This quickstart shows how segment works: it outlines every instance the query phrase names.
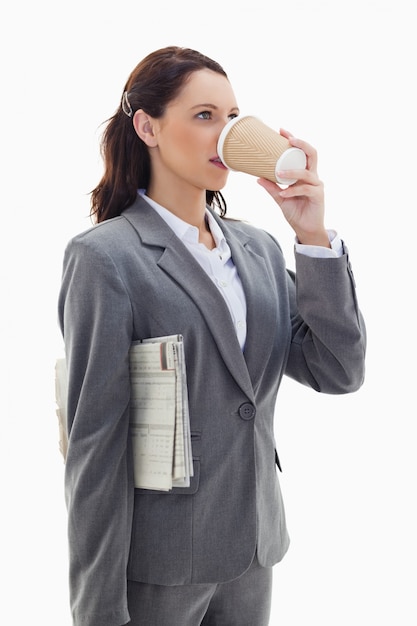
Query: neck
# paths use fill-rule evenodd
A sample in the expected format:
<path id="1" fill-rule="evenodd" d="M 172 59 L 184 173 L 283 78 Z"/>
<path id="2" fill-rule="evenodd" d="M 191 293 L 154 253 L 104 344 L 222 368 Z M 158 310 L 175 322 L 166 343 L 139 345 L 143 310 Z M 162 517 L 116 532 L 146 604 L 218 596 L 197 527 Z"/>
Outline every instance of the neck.
<path id="1" fill-rule="evenodd" d="M 188 193 L 184 193 L 184 190 L 176 191 L 160 185 L 157 187 L 151 184 L 146 192 L 147 196 L 165 208 L 184 221 L 191 225 L 196 227 L 200 230 L 206 230 L 205 216 L 206 206 L 206 196 L 205 191 L 197 190 L 192 194 L 188 189 Z"/>
<path id="2" fill-rule="evenodd" d="M 182 197 L 176 201 L 175 194 L 169 194 L 169 198 L 163 193 L 154 192 L 151 187 L 145 194 L 150 198 L 190 225 L 195 226 L 199 232 L 199 242 L 202 243 L 211 250 L 215 247 L 215 242 L 209 227 L 206 216 L 205 193 L 204 196 L 204 204 L 196 199 L 196 203 L 191 203 L 189 199 Z"/>
<path id="3" fill-rule="evenodd" d="M 208 221 L 205 216 L 203 223 L 199 229 L 199 242 L 204 244 L 207 248 L 211 250 L 215 248 L 216 244 L 210 229 Z"/>

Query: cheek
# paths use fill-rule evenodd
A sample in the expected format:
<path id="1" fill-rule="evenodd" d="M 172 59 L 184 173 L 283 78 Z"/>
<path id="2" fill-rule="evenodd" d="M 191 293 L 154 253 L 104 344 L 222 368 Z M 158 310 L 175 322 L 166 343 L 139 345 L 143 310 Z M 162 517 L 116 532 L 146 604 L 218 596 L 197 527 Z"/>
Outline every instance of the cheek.
<path id="1" fill-rule="evenodd" d="M 193 144 L 193 137 L 191 133 L 187 133 L 180 127 L 178 128 L 171 128 L 169 134 L 162 134 L 158 139 L 158 145 L 161 155 L 166 158 L 171 159 L 171 157 L 177 155 L 178 158 L 180 154 L 184 154 L 192 150 Z"/>
<path id="2" fill-rule="evenodd" d="M 190 153 L 195 152 L 198 146 L 198 142 L 195 133 L 182 131 L 178 130 L 173 137 L 173 145 L 175 148 L 183 153 Z"/>

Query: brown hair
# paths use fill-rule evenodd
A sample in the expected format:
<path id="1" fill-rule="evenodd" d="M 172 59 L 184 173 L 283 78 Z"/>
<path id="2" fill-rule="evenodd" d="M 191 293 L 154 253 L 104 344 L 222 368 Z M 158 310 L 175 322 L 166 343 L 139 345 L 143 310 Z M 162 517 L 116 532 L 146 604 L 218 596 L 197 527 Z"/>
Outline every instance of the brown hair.
<path id="1" fill-rule="evenodd" d="M 150 159 L 147 147 L 137 135 L 133 126 L 132 117 L 136 110 L 141 109 L 154 118 L 162 117 L 168 104 L 175 98 L 192 72 L 206 68 L 221 74 L 227 78 L 225 71 L 217 62 L 192 49 L 170 46 L 153 52 L 144 58 L 134 69 L 127 80 L 119 106 L 114 115 L 109 119 L 101 140 L 101 153 L 104 163 L 104 174 L 98 185 L 91 193 L 91 217 L 98 223 L 119 215 L 135 200 L 138 188 L 147 188 L 150 176 Z M 219 208 L 221 216 L 226 215 L 226 203 L 220 191 L 206 190 L 206 200 L 208 205 Z"/>

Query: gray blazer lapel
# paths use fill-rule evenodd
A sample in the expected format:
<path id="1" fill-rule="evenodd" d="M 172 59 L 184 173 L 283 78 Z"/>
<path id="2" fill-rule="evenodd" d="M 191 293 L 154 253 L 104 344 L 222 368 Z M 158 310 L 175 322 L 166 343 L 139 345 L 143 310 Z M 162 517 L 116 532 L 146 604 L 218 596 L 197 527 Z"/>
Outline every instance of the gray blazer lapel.
<path id="1" fill-rule="evenodd" d="M 249 374 L 226 303 L 216 287 L 184 245 L 157 213 L 146 201 L 139 197 L 133 205 L 123 212 L 123 216 L 127 219 L 137 231 L 143 243 L 158 247 L 162 249 L 158 264 L 164 271 L 172 277 L 197 305 L 218 347 L 220 353 L 226 365 L 237 382 L 248 397 L 253 400 L 253 390 Z"/>
<path id="2" fill-rule="evenodd" d="M 224 221 L 215 216 L 225 235 L 232 252 L 232 256 L 245 292 L 247 307 L 247 337 L 244 354 L 254 390 L 263 374 L 270 355 L 278 323 L 278 308 L 276 298 L 276 285 L 269 273 L 263 257 L 252 249 L 252 237 L 238 228 L 233 228 L 233 222 Z"/>

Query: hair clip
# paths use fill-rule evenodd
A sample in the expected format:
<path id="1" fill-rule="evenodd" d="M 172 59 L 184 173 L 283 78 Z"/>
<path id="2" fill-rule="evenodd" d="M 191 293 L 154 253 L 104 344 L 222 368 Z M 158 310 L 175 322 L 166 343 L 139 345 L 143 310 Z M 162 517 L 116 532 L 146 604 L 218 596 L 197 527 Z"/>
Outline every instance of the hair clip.
<path id="1" fill-rule="evenodd" d="M 128 94 L 126 90 L 123 94 L 121 106 L 123 111 L 128 117 L 132 117 L 133 116 L 133 112 L 132 108 L 128 99 Z"/>

